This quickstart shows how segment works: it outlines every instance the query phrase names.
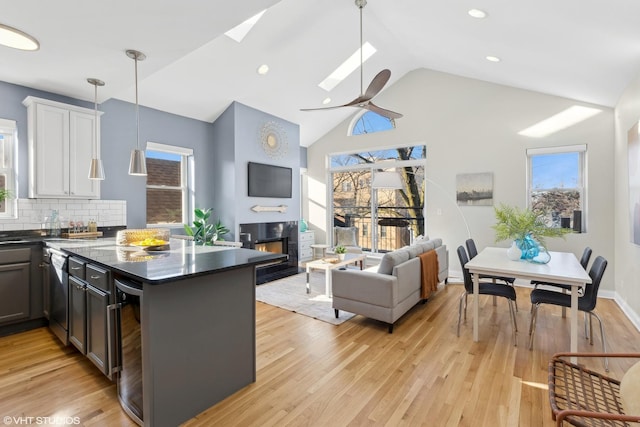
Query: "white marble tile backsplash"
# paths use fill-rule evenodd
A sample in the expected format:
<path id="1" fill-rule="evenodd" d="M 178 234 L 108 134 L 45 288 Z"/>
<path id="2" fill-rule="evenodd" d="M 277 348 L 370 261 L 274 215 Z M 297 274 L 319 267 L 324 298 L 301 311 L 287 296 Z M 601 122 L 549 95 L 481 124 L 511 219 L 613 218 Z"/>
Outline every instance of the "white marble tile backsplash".
<path id="1" fill-rule="evenodd" d="M 0 218 L 0 230 L 32 230 L 47 229 L 45 218 L 51 216 L 52 210 L 57 210 L 62 221 L 82 221 L 85 225 L 91 220 L 96 220 L 98 227 L 115 226 L 126 226 L 126 200 L 80 200 L 58 199 L 18 199 L 18 218 Z"/>

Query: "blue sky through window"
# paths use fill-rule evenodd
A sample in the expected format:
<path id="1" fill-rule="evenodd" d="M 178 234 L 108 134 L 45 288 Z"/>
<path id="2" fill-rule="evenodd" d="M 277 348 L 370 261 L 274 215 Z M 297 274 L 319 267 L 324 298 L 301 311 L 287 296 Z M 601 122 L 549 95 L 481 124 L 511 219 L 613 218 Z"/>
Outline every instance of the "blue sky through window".
<path id="1" fill-rule="evenodd" d="M 371 111 L 366 111 L 357 121 L 352 131 L 352 135 L 358 135 L 372 133 L 392 129 L 395 127 L 393 122 L 389 119 Z"/>
<path id="2" fill-rule="evenodd" d="M 167 160 L 179 161 L 181 160 L 181 156 L 177 154 L 150 150 L 146 150 L 146 157 L 151 158 Z"/>
<path id="3" fill-rule="evenodd" d="M 569 153 L 547 154 L 532 156 L 532 189 L 577 188 L 579 181 L 579 159 L 580 153 L 574 152 Z"/>

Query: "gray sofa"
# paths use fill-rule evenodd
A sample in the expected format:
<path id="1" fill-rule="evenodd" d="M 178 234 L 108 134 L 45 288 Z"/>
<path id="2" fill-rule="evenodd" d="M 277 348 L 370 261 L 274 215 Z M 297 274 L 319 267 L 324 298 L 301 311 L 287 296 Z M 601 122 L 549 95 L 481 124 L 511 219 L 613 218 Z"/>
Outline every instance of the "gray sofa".
<path id="1" fill-rule="evenodd" d="M 368 270 L 344 269 L 332 270 L 333 307 L 337 318 L 339 314 L 339 309 L 385 322 L 389 325 L 389 333 L 392 333 L 394 322 L 421 300 L 421 263 L 419 255 L 424 252 L 431 250 L 436 250 L 438 265 L 438 282 L 446 282 L 448 275 L 448 255 L 446 246 L 442 244 L 441 238 L 423 240 L 398 250 L 384 254 L 379 265 Z"/>

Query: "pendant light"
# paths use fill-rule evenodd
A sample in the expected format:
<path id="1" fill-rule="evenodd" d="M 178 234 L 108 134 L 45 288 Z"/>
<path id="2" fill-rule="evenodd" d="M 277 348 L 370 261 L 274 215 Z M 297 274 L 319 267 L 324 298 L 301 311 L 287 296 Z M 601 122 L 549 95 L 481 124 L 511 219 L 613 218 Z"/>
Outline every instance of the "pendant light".
<path id="1" fill-rule="evenodd" d="M 140 149 L 139 142 L 139 113 L 138 90 L 138 71 L 137 67 L 138 61 L 146 60 L 146 56 L 141 52 L 134 50 L 127 50 L 126 55 L 130 58 L 134 59 L 135 65 L 135 90 L 136 118 L 137 135 L 136 138 L 136 149 L 132 150 L 131 154 L 129 170 L 129 175 L 142 176 L 147 176 L 146 161 L 144 151 Z"/>
<path id="2" fill-rule="evenodd" d="M 93 156 L 91 160 L 88 178 L 92 180 L 104 180 L 105 178 L 102 162 L 99 155 L 98 140 L 98 118 L 97 95 L 97 90 L 98 86 L 105 86 L 104 82 L 98 79 L 88 77 L 87 82 L 94 85 L 94 127 L 95 131 L 93 145 Z"/>

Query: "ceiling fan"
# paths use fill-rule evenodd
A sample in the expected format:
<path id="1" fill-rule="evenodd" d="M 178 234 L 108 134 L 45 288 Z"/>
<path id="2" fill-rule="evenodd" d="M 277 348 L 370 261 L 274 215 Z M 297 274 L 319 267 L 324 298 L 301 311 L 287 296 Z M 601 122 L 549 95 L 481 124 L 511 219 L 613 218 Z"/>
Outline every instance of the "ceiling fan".
<path id="1" fill-rule="evenodd" d="M 363 55 L 362 48 L 363 44 L 362 27 L 362 11 L 367 2 L 366 0 L 355 0 L 356 5 L 360 11 L 360 81 L 361 83 L 360 88 L 361 94 L 353 100 L 345 104 L 336 106 L 317 108 L 300 109 L 303 111 L 308 111 L 325 110 L 346 107 L 359 107 L 376 113 L 384 117 L 391 119 L 396 119 L 404 116 L 399 113 L 379 107 L 372 102 L 372 98 L 378 94 L 389 80 L 391 73 L 389 69 L 384 69 L 375 76 L 365 91 L 363 83 Z"/>

